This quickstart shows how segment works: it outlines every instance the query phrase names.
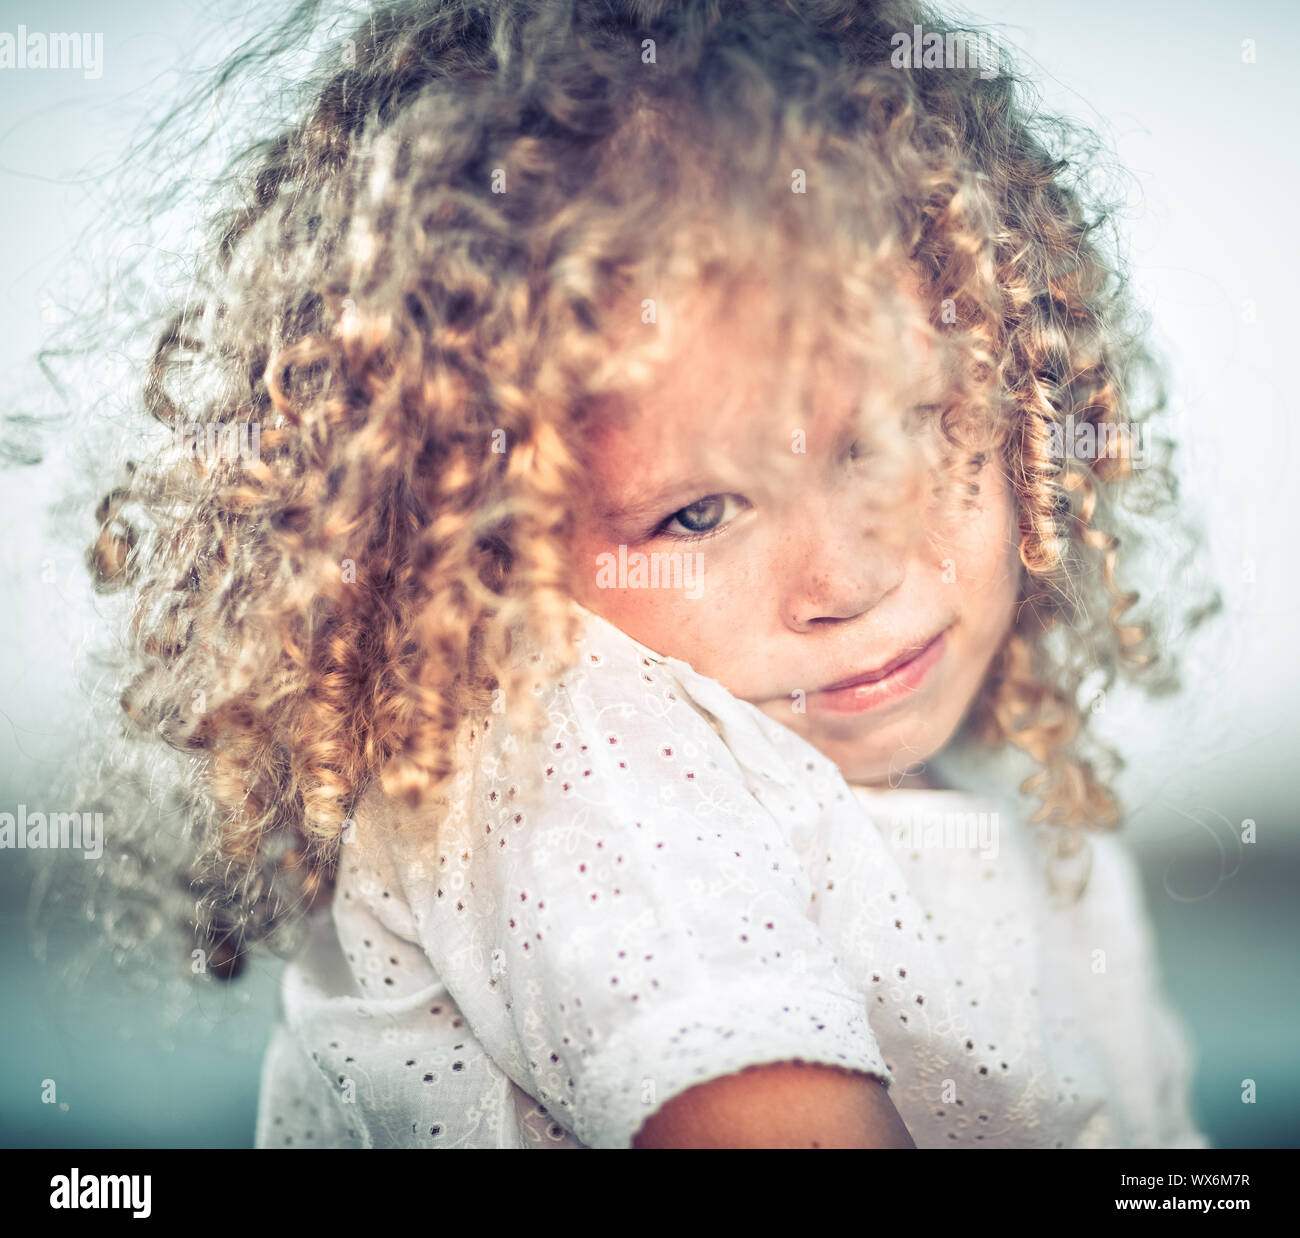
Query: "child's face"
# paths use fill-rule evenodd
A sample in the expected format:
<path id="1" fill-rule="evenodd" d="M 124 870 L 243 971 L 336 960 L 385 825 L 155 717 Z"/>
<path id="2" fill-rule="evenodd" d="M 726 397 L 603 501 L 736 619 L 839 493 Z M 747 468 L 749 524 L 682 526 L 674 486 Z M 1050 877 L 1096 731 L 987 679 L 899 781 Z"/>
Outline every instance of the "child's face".
<path id="1" fill-rule="evenodd" d="M 725 325 L 697 330 L 633 410 L 595 425 L 583 443 L 587 485 L 576 498 L 572 591 L 577 601 L 659 653 L 681 659 L 799 734 L 837 764 L 849 781 L 883 785 L 938 751 L 957 730 L 1011 624 L 1020 581 L 1017 524 L 1008 485 L 996 460 L 983 465 L 975 508 L 905 503 L 908 491 L 883 493 L 853 458 L 848 397 L 842 386 L 837 409 L 833 380 L 819 406 L 796 421 L 761 377 L 773 358 L 772 335 L 744 310 Z M 679 579 L 661 571 L 658 588 L 637 577 L 637 557 L 678 554 L 685 569 Z M 671 536 L 708 530 L 712 535 L 697 541 Z M 875 684 L 829 690 L 868 676 Z"/>

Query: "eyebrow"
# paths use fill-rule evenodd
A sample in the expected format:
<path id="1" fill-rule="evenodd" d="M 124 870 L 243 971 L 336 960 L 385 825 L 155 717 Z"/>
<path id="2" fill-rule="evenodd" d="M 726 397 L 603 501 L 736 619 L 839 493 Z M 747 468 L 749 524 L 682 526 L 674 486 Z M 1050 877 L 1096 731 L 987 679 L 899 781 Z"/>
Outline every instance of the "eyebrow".
<path id="1" fill-rule="evenodd" d="M 676 512 L 683 506 L 722 491 L 709 488 L 717 485 L 717 479 L 702 475 L 696 475 L 679 481 L 675 480 L 659 488 L 645 497 L 604 509 L 601 514 L 603 518 L 610 520 L 633 520 L 640 521 L 660 512 L 671 514 L 667 505 L 676 497 L 687 495 L 697 496 L 671 510 Z"/>

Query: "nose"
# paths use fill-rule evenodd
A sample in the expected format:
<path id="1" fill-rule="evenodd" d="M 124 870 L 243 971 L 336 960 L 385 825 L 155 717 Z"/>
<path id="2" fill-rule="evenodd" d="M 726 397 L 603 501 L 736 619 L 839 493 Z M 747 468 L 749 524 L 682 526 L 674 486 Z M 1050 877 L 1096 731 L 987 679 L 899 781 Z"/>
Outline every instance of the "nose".
<path id="1" fill-rule="evenodd" d="M 911 539 L 883 535 L 881 530 L 864 523 L 860 505 L 851 513 L 833 510 L 831 503 L 815 503 L 798 521 L 800 533 L 791 535 L 783 549 L 785 586 L 781 603 L 783 624 L 792 631 L 803 633 L 823 625 L 852 620 L 877 607 L 904 582 Z"/>

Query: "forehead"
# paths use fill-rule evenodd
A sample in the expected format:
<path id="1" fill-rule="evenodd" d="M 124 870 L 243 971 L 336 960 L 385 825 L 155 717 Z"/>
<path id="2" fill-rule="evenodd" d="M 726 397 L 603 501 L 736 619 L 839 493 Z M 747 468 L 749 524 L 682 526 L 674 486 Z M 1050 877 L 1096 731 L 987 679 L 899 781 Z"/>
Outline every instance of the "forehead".
<path id="1" fill-rule="evenodd" d="M 902 317 L 882 312 L 872 324 L 873 347 L 862 351 L 834 347 L 818 319 L 818 305 L 775 299 L 758 286 L 695 301 L 667 322 L 640 328 L 648 332 L 667 325 L 666 353 L 651 366 L 651 378 L 632 395 L 612 403 L 591 428 L 593 477 L 625 498 L 678 475 L 800 467 L 815 448 L 851 438 L 862 429 L 859 420 L 896 415 L 906 402 L 916 403 L 937 378 L 934 353 L 923 328 L 923 308 L 914 286 L 900 285 L 897 292 Z"/>

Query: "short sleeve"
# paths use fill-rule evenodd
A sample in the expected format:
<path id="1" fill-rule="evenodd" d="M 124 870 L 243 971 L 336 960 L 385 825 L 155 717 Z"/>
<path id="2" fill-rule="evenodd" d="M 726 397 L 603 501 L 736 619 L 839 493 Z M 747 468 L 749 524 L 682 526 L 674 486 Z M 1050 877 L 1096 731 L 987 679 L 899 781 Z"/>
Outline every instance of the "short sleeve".
<path id="1" fill-rule="evenodd" d="M 706 710 L 696 707 L 666 664 L 643 656 L 642 648 L 604 623 L 582 639 L 576 667 L 540 693 L 547 720 L 543 733 L 532 740 L 511 733 L 499 715 L 481 721 L 467 736 L 463 769 L 435 841 L 430 831 L 404 829 L 393 839 L 422 945 L 482 1045 L 501 1069 L 587 1147 L 628 1147 L 652 1112 L 686 1089 L 755 1064 L 797 1060 L 859 1071 L 892 1082 L 864 1007 L 810 914 L 811 884 L 785 825 L 763 806 Z"/>

